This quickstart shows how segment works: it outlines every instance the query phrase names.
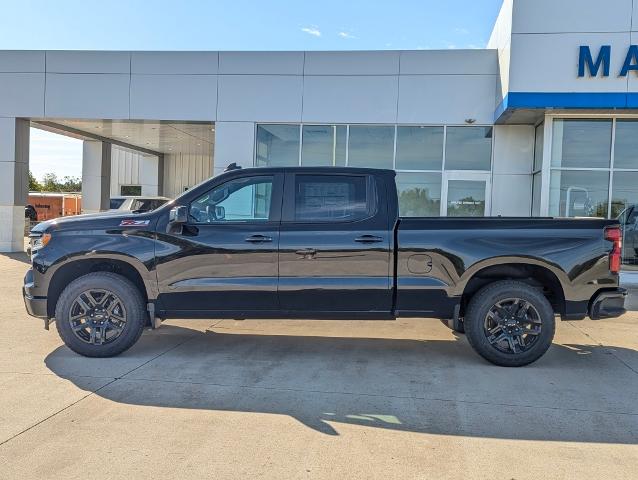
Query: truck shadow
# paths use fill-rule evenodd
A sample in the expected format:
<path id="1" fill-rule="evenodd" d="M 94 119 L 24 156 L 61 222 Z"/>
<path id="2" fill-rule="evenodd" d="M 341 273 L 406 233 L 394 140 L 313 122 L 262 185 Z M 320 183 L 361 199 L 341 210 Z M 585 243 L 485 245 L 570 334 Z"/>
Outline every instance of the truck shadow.
<path id="1" fill-rule="evenodd" d="M 31 263 L 30 258 L 27 254 L 26 252 L 16 252 L 14 253 L 0 253 L 0 257 L 3 257 L 7 259 L 16 261 L 26 264 L 24 265 L 28 265 Z"/>
<path id="2" fill-rule="evenodd" d="M 164 325 L 160 330 L 146 333 L 135 347 L 121 356 L 110 359 L 86 359 L 60 346 L 44 360 L 51 371 L 83 388 L 88 378 L 97 376 L 117 380 L 96 391 L 95 395 L 124 404 L 171 408 L 201 409 L 291 416 L 310 428 L 327 435 L 339 435 L 340 425 L 344 424 L 426 434 L 532 440 L 638 444 L 638 378 L 628 365 L 638 365 L 638 351 L 592 345 L 554 345 L 542 360 L 526 368 L 510 369 L 492 366 L 474 354 L 464 337 L 430 340 L 279 335 L 215 331 L 200 332 L 177 326 Z"/>

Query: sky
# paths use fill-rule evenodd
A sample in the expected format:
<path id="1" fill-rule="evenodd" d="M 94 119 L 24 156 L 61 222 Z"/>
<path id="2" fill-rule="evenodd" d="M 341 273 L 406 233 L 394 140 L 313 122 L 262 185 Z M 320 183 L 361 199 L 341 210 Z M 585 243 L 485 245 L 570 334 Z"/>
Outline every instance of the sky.
<path id="1" fill-rule="evenodd" d="M 2 11 L 0 18 L 0 49 L 138 50 L 372 50 L 485 48 L 502 0 L 320 0 L 107 0 L 0 0 Z M 81 174 L 81 153 L 75 140 L 51 141 L 52 136 L 37 131 L 32 137 L 38 142 L 40 160 L 32 163 L 32 170 L 38 179 L 53 167 L 59 176 Z M 51 152 L 47 158 L 48 141 Z"/>

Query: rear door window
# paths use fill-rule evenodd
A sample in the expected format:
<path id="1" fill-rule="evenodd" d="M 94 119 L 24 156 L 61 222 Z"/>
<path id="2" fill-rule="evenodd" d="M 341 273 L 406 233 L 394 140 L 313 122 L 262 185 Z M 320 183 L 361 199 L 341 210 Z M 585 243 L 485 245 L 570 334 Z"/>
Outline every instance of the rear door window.
<path id="1" fill-rule="evenodd" d="M 344 222 L 361 220 L 372 216 L 374 212 L 375 195 L 373 193 L 372 183 L 366 175 L 295 175 L 295 197 L 294 220 L 298 222 Z"/>

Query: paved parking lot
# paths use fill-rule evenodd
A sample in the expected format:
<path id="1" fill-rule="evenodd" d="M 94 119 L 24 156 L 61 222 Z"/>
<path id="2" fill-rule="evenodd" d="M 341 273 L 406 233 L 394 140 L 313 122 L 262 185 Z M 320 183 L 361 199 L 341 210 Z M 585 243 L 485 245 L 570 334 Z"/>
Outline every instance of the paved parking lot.
<path id="1" fill-rule="evenodd" d="M 355 322 L 307 321 L 170 321 L 157 331 L 147 332 L 132 350 L 114 359 L 87 359 L 74 354 L 62 345 L 55 330 L 44 332 L 40 322 L 25 315 L 20 294 L 21 279 L 28 266 L 23 255 L 1 255 L 0 305 L 4 306 L 0 321 L 0 478 L 110 479 L 157 478 L 403 478 L 529 479 L 550 478 L 635 478 L 638 470 L 638 314 L 633 313 L 609 322 L 561 322 L 554 345 L 542 360 L 521 370 L 492 367 L 472 352 L 464 337 L 454 335 L 437 321 Z"/>

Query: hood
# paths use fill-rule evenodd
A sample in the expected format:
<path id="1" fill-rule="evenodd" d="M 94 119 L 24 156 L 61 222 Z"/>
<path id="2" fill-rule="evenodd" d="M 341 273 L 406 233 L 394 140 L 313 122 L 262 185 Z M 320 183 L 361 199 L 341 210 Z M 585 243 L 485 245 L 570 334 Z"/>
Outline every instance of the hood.
<path id="1" fill-rule="evenodd" d="M 60 230 L 68 230 L 98 228 L 113 228 L 123 226 L 119 224 L 125 220 L 152 220 L 152 216 L 148 213 L 141 213 L 137 214 L 132 212 L 116 213 L 112 211 L 92 214 L 86 214 L 57 218 L 39 223 L 31 229 L 31 232 L 38 233 L 50 232 Z"/>

